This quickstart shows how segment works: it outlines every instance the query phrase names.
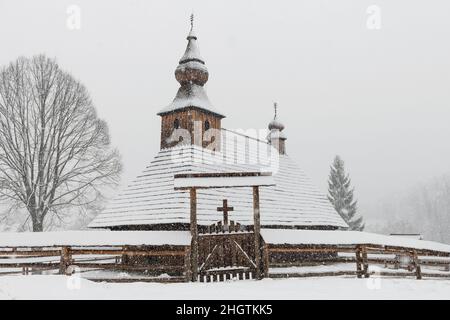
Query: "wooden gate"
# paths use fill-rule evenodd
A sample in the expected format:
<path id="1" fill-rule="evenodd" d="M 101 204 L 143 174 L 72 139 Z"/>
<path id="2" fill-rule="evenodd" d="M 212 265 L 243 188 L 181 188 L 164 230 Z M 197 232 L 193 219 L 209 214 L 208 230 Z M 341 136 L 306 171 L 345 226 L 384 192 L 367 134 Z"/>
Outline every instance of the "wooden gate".
<path id="1" fill-rule="evenodd" d="M 276 186 L 270 172 L 214 172 L 212 173 L 183 173 L 174 175 L 174 190 L 189 191 L 190 195 L 190 229 L 192 237 L 190 256 L 187 266 L 187 271 L 186 276 L 193 281 L 199 281 L 202 275 L 204 280 L 206 269 L 210 272 L 215 271 L 213 268 L 207 269 L 209 264 L 209 260 L 214 258 L 216 250 L 225 250 L 225 255 L 230 255 L 234 256 L 234 251 L 240 252 L 239 255 L 243 255 L 246 259 L 250 269 L 253 268 L 255 273 L 254 277 L 258 279 L 262 279 L 262 268 L 263 264 L 262 257 L 260 230 L 260 211 L 259 188 L 262 186 Z M 230 232 L 225 239 L 230 239 L 235 241 L 221 240 L 217 239 L 208 241 L 208 236 L 203 236 L 203 241 L 204 252 L 200 254 L 199 245 L 199 233 L 197 221 L 197 189 L 230 188 L 233 187 L 251 187 L 253 191 L 253 238 L 249 233 L 245 238 L 246 240 L 241 243 L 242 239 L 236 237 Z M 231 208 L 227 206 L 226 199 L 223 199 L 224 206 L 216 209 L 224 212 L 224 224 L 226 227 L 223 232 L 228 228 L 227 218 L 227 213 Z M 247 248 L 247 243 L 250 246 L 251 239 L 253 239 L 253 249 Z M 218 264 L 218 268 L 225 268 L 226 262 Z M 232 265 L 230 270 L 235 270 L 234 267 L 241 267 Z M 203 261 L 204 265 L 199 261 Z M 249 276 L 253 276 L 251 272 Z M 219 271 L 223 274 L 222 270 Z"/>
<path id="2" fill-rule="evenodd" d="M 231 227 L 228 231 L 226 228 L 220 228 L 221 224 L 217 224 L 211 227 L 209 233 L 199 234 L 198 240 L 199 250 L 199 258 L 198 265 L 199 267 L 198 280 L 202 282 L 254 279 L 256 270 L 254 242 L 255 233 L 250 231 L 237 231 Z"/>

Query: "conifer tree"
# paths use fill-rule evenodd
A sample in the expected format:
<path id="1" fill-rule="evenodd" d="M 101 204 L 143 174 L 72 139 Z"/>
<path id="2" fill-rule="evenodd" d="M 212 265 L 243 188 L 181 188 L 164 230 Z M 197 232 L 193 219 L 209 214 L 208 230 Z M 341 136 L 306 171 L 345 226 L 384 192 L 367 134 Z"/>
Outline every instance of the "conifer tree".
<path id="1" fill-rule="evenodd" d="M 357 201 L 354 200 L 354 190 L 351 186 L 351 181 L 348 174 L 345 173 L 344 162 L 339 156 L 336 156 L 330 169 L 330 173 L 328 183 L 328 198 L 338 213 L 349 226 L 350 230 L 362 231 L 364 228 L 363 218 L 357 215 Z"/>

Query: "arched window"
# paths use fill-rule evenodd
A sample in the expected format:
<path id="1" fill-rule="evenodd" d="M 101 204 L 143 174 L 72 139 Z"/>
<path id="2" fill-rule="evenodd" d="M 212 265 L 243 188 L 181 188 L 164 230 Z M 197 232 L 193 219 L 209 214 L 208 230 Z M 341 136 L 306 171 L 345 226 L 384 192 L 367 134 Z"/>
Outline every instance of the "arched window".
<path id="1" fill-rule="evenodd" d="M 174 128 L 174 129 L 178 129 L 180 125 L 179 119 L 175 119 L 173 124 Z"/>
<path id="2" fill-rule="evenodd" d="M 205 125 L 205 131 L 209 130 L 210 128 L 210 124 L 208 120 L 205 120 L 204 127 Z"/>

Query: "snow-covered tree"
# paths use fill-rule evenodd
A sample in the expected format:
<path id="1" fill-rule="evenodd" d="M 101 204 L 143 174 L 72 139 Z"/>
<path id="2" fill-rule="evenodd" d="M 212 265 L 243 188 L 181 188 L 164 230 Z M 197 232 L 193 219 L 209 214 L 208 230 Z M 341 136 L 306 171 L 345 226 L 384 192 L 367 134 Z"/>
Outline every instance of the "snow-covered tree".
<path id="1" fill-rule="evenodd" d="M 114 186 L 118 183 L 121 166 L 120 155 L 111 145 L 107 124 L 97 116 L 96 111 L 86 88 L 68 73 L 59 68 L 55 60 L 39 55 L 30 59 L 20 58 L 0 70 L 0 203 L 3 205 L 7 203 L 15 209 L 10 213 L 17 213 L 17 209 L 27 210 L 33 231 L 41 231 L 54 219 L 60 220 L 72 210 L 86 210 L 102 198 L 106 186 Z"/>
<path id="2" fill-rule="evenodd" d="M 345 173 L 344 162 L 339 156 L 336 156 L 330 169 L 330 173 L 328 183 L 329 186 L 328 191 L 328 198 L 334 207 L 335 209 L 349 226 L 351 230 L 355 230 L 362 231 L 364 228 L 363 218 L 357 215 L 357 201 L 354 200 L 354 190 L 351 186 L 351 181 L 348 174 Z"/>

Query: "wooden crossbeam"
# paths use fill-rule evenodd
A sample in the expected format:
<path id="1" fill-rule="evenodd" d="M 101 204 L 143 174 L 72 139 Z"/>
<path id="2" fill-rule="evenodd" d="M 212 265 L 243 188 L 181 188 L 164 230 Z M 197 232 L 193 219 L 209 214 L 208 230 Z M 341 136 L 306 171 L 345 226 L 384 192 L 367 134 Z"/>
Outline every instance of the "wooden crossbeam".
<path id="1" fill-rule="evenodd" d="M 179 174 L 174 175 L 174 190 L 190 190 L 191 188 L 200 189 L 232 188 L 239 187 L 270 186 L 275 186 L 274 180 L 270 172 L 231 172 L 227 173 L 201 173 Z"/>

